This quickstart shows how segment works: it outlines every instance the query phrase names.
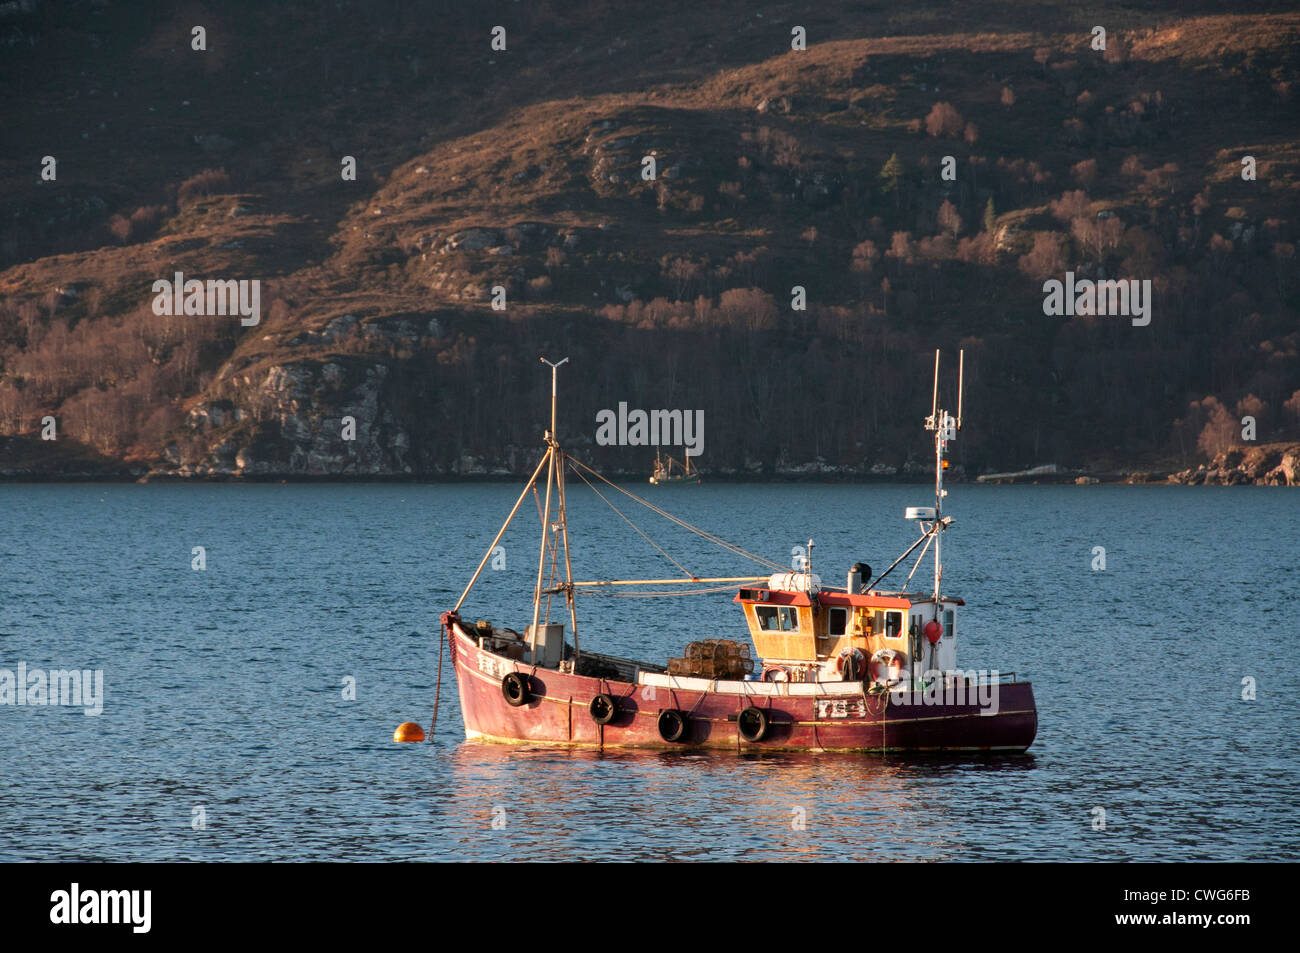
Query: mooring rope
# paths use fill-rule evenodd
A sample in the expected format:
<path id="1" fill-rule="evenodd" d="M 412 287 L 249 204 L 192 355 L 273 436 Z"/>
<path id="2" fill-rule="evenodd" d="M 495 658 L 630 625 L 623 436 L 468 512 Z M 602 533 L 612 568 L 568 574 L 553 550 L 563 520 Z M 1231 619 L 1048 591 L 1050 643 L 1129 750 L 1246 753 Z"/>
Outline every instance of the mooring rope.
<path id="1" fill-rule="evenodd" d="M 429 743 L 433 743 L 440 700 L 440 690 L 443 667 L 443 654 L 448 640 L 451 636 L 447 624 L 442 624 L 441 632 L 437 679 L 435 691 L 435 699 L 428 738 Z"/>

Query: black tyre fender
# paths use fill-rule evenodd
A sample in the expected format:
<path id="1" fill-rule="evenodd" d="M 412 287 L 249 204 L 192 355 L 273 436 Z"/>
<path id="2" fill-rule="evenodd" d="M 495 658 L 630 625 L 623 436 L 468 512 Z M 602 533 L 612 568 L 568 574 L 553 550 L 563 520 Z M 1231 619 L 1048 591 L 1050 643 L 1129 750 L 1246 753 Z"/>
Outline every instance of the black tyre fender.
<path id="1" fill-rule="evenodd" d="M 763 710 L 754 706 L 749 706 L 741 711 L 737 717 L 737 726 L 742 739 L 751 743 L 762 741 L 767 735 L 770 725 L 769 715 Z"/>
<path id="2" fill-rule="evenodd" d="M 674 742 L 682 741 L 686 736 L 689 726 L 688 716 L 683 712 L 672 709 L 665 709 L 660 712 L 658 718 L 658 729 L 661 736 L 665 741 Z"/>
<path id="3" fill-rule="evenodd" d="M 518 672 L 512 672 L 503 677 L 501 685 L 502 692 L 509 705 L 517 707 L 527 704 L 531 699 L 532 695 L 527 676 Z"/>
<path id="4" fill-rule="evenodd" d="M 589 704 L 589 713 L 593 721 L 598 725 L 606 725 L 613 721 L 619 711 L 617 703 L 610 695 L 602 693 L 593 697 Z"/>

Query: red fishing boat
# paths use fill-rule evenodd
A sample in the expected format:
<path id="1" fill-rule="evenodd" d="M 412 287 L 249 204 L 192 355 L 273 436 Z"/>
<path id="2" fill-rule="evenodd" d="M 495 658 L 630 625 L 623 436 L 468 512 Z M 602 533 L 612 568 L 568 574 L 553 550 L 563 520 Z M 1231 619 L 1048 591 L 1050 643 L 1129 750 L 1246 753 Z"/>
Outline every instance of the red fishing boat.
<path id="1" fill-rule="evenodd" d="M 918 523 L 920 536 L 888 569 L 873 578 L 871 568 L 860 562 L 847 571 L 845 587 L 824 585 L 811 566 L 812 540 L 805 561 L 793 572 L 677 518 L 611 482 L 562 450 L 555 436 L 558 364 L 552 365 L 551 428 L 545 434 L 546 451 L 455 607 L 442 615 L 443 633 L 455 672 L 467 739 L 485 742 L 620 748 L 686 748 L 892 752 L 1024 752 L 1034 740 L 1038 720 L 1031 684 L 1010 674 L 957 668 L 958 612 L 966 603 L 942 591 L 941 539 L 954 520 L 943 514 L 945 453 L 961 427 L 961 371 L 956 418 L 938 407 L 939 355 L 936 351 L 934 399 L 925 427 L 935 434 L 935 506 L 907 508 L 905 517 Z M 618 492 L 734 553 L 778 570 L 763 576 L 623 580 L 573 580 L 567 527 L 566 472 L 580 478 L 598 494 Z M 606 587 L 639 587 L 620 591 L 660 595 L 646 586 L 726 587 L 741 611 L 757 657 L 751 657 L 747 640 L 710 639 L 689 643 L 681 656 L 661 664 L 599 653 L 580 647 L 576 594 Z M 532 619 L 524 631 L 462 619 L 461 608 L 521 505 L 546 471 L 541 551 L 533 596 Z M 933 587 L 929 593 L 906 588 L 930 549 L 933 553 Z M 906 584 L 894 591 L 881 584 L 920 548 Z M 556 597 L 563 597 L 569 629 L 550 615 Z"/>

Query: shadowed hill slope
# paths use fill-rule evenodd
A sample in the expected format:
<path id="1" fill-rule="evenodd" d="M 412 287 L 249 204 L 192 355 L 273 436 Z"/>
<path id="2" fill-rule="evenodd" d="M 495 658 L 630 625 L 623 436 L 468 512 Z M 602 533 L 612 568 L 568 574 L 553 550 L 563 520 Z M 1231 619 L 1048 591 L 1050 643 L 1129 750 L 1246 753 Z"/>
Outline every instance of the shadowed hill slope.
<path id="1" fill-rule="evenodd" d="M 1181 3 L 1138 14 L 1122 6 L 1009 3 L 910 4 L 580 6 L 340 3 L 308 19 L 286 6 L 240 3 L 173 8 L 162 20 L 117 3 L 33 4 L 0 15 L 8 148 L 0 168 L 0 422 L 5 470 L 32 473 L 138 470 L 278 476 L 402 476 L 524 471 L 537 451 L 547 385 L 536 355 L 572 358 L 563 378 L 565 442 L 605 467 L 644 469 L 646 449 L 595 447 L 595 412 L 619 406 L 705 410 L 705 468 L 731 473 L 892 472 L 923 466 L 932 349 L 966 347 L 968 426 L 956 454 L 969 472 L 1055 462 L 1103 469 L 1184 467 L 1239 443 L 1242 416 L 1254 417 L 1260 442 L 1300 437 L 1300 346 L 1295 259 L 1300 160 L 1294 89 L 1300 17 L 1279 4 L 1227 15 Z M 1076 277 L 1151 280 L 1151 324 L 1110 316 L 1045 316 L 1043 281 Z M 261 319 L 154 314 L 152 282 L 174 276 L 261 281 Z M 64 464 L 35 447 L 45 416 L 55 417 Z M 507 26 L 507 50 L 490 49 L 494 25 Z M 1092 25 L 1107 26 L 1107 50 L 1092 49 Z M 791 51 L 792 27 L 807 29 L 808 49 Z M 206 51 L 191 49 L 192 26 L 205 25 Z M 41 181 L 45 155 L 57 159 L 57 178 Z M 356 180 L 339 175 L 346 155 L 355 158 Z M 1255 180 L 1242 179 L 1242 157 L 1254 157 Z"/>

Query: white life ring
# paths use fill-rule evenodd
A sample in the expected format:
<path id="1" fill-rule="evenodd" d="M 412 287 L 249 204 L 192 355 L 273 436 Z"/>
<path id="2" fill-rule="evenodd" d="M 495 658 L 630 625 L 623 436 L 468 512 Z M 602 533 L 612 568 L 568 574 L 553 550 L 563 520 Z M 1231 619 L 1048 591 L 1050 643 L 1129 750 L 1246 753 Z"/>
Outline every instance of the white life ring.
<path id="1" fill-rule="evenodd" d="M 885 648 L 877 651 L 871 657 L 869 668 L 871 681 L 888 683 L 899 680 L 902 675 L 902 670 L 906 664 L 906 656 L 898 650 Z"/>

